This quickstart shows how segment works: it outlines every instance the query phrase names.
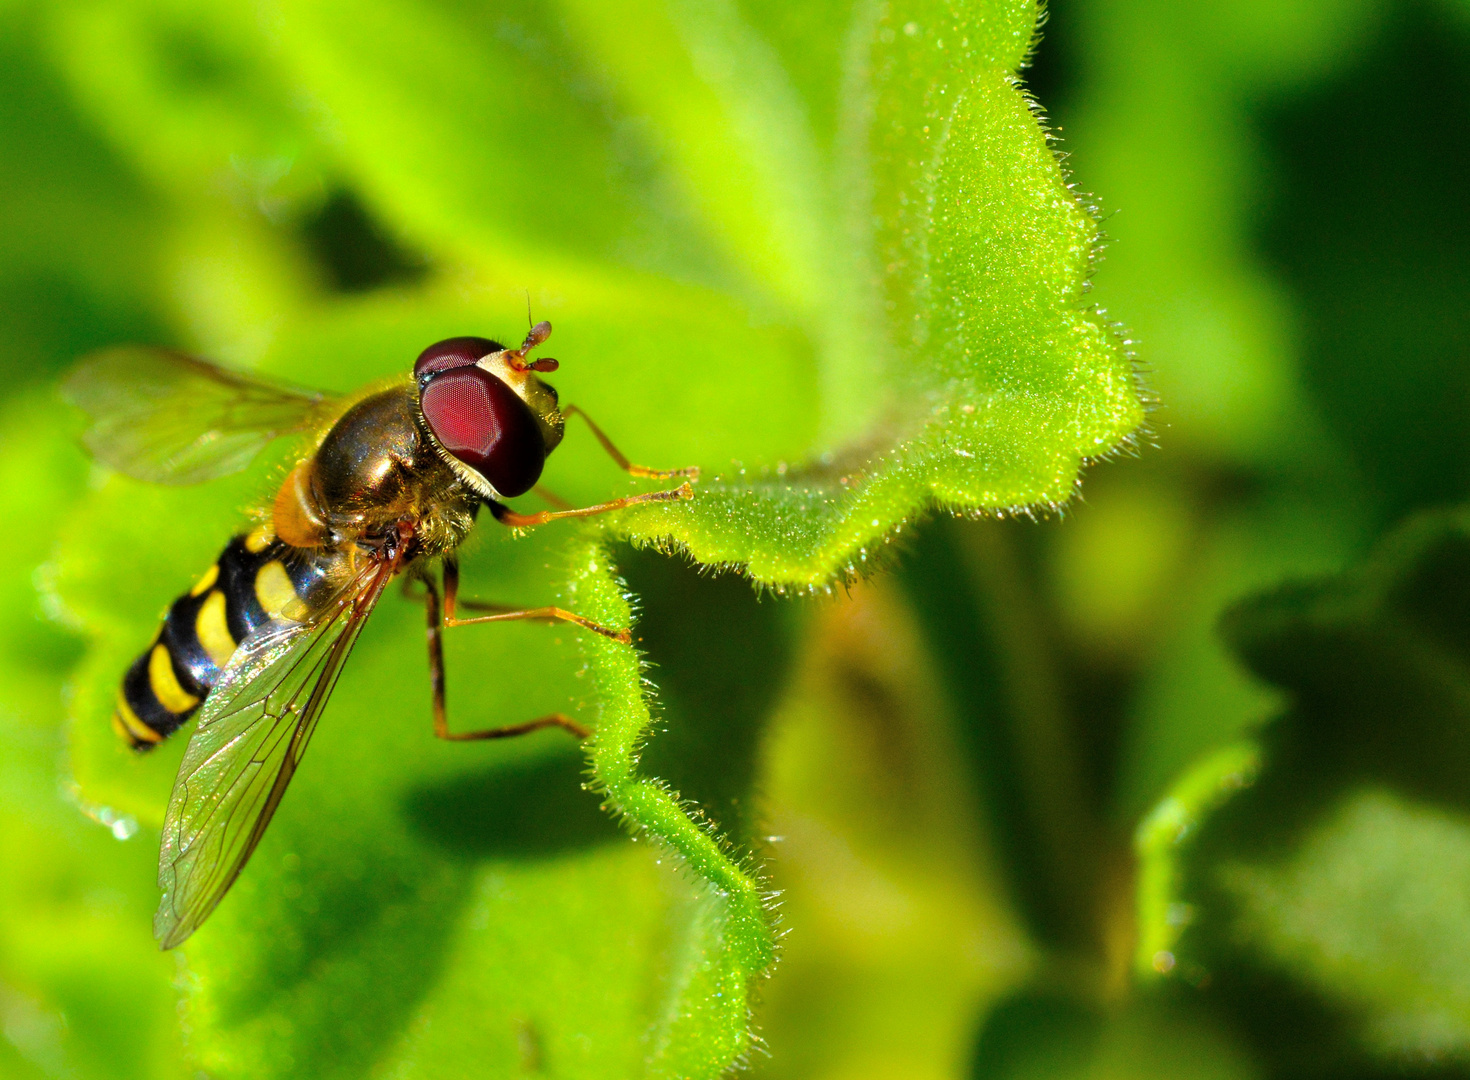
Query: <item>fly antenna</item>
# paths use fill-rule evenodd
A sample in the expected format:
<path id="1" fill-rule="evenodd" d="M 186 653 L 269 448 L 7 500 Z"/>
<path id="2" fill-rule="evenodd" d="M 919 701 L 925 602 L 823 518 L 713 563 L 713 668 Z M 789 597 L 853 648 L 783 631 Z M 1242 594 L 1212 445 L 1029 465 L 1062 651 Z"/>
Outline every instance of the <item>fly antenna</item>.
<path id="1" fill-rule="evenodd" d="M 552 332 L 552 327 L 549 321 L 544 320 L 531 327 L 521 346 L 517 349 L 508 351 L 508 358 L 512 366 L 520 370 L 534 370 L 540 372 L 553 372 L 559 367 L 558 361 L 549 357 L 543 357 L 528 363 L 526 359 L 527 354 L 546 340 Z"/>

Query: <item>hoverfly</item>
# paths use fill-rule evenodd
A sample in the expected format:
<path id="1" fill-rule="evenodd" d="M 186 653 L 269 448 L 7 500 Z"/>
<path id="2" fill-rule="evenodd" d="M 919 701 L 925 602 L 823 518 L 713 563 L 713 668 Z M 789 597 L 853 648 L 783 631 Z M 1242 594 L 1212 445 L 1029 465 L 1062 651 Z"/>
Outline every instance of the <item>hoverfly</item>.
<path id="1" fill-rule="evenodd" d="M 514 350 L 477 336 L 453 338 L 432 345 L 418 357 L 410 378 L 336 398 L 242 375 L 187 356 L 152 349 L 116 348 L 83 360 L 65 380 L 66 395 L 93 418 L 85 440 L 97 459 L 136 479 L 187 485 L 243 469 L 276 436 L 300 434 L 306 447 L 253 531 L 233 538 L 214 565 L 171 606 L 155 639 L 123 677 L 112 723 L 133 748 L 147 751 L 199 713 L 165 813 L 159 866 L 160 906 L 153 922 L 161 948 L 178 946 L 204 922 L 241 872 L 284 795 L 358 635 L 389 582 L 401 575 L 424 586 L 434 732 L 449 740 L 501 739 L 556 725 L 584 739 L 589 732 L 562 714 L 493 729 L 451 733 L 446 719 L 442 627 L 519 619 L 562 620 L 626 643 L 631 635 L 555 607 L 516 610 L 459 600 L 456 553 L 483 505 L 502 524 L 516 528 L 599 514 L 641 503 L 692 498 L 690 483 L 577 509 L 520 514 L 502 502 L 534 488 L 575 407 L 564 408 L 540 374 L 556 370 L 557 360 L 528 356 L 552 332 L 543 321 Z M 583 412 L 594 437 L 623 469 L 638 477 L 696 479 L 697 469 L 654 470 L 631 464 Z M 485 613 L 460 619 L 459 608 Z"/>

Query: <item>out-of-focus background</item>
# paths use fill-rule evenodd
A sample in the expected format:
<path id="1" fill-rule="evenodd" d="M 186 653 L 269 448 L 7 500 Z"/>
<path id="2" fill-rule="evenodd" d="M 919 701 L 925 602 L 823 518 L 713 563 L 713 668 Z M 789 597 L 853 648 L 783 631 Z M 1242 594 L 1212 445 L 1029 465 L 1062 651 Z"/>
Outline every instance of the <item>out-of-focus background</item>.
<path id="1" fill-rule="evenodd" d="M 1236 855 L 1224 839 L 1213 867 L 1152 884 L 1171 864 L 1149 846 L 1177 810 L 1183 836 L 1212 800 L 1195 789 L 1248 785 L 1260 734 L 1299 700 L 1251 672 L 1217 629 L 1228 606 L 1283 581 L 1344 572 L 1415 513 L 1464 501 L 1470 478 L 1470 8 L 1460 0 L 1053 0 L 1025 84 L 1046 112 L 1073 181 L 1098 206 L 1108 239 L 1093 296 L 1126 329 L 1159 405 L 1137 453 L 1090 468 L 1079 501 L 1045 521 L 931 522 L 905 541 L 895 571 L 779 616 L 732 578 L 704 579 L 646 555 L 630 559 L 629 579 L 649 592 L 655 662 L 661 610 L 780 622 L 780 654 L 743 656 L 770 674 L 731 681 L 766 718 L 753 770 L 764 853 L 786 933 L 780 965 L 759 993 L 753 1075 L 774 1078 L 1460 1076 L 1470 1062 L 1470 825 L 1443 785 L 1364 786 L 1353 801 L 1312 803 L 1314 779 L 1283 785 L 1310 826 L 1267 851 Z M 193 1076 L 175 1002 L 183 970 L 151 948 L 153 834 L 95 811 L 70 785 L 66 693 L 84 645 L 48 605 L 47 578 L 69 508 L 94 482 L 54 383 L 79 354 L 115 342 L 165 343 L 246 365 L 302 310 L 411 299 L 485 236 L 456 236 L 454 208 L 400 197 L 420 189 L 351 158 L 428 139 L 435 122 L 356 93 L 357 114 L 338 116 L 260 63 L 281 45 L 255 4 L 224 5 L 202 18 L 185 4 L 12 3 L 0 10 L 0 484 L 7 516 L 0 627 L 0 1077 Z M 590 90 L 571 120 L 548 105 L 516 164 L 541 187 L 567 186 L 568 222 L 526 223 L 549 234 L 606 227 L 595 241 L 650 265 L 678 261 L 633 227 L 577 219 L 585 188 L 640 182 L 649 162 L 567 161 L 581 142 L 558 124 L 610 125 Z M 461 67 L 373 71 L 374 57 L 346 46 L 290 58 L 320 80 L 495 79 L 468 46 Z M 496 48 L 555 64 L 524 4 L 471 13 Z M 421 22 L 365 8 L 363 39 L 433 31 L 473 6 L 425 7 Z M 678 713 L 678 648 L 699 655 L 688 615 L 668 631 L 671 715 Z M 1403 697 L 1371 721 L 1412 742 L 1422 702 Z M 460 159 L 416 163 L 425 170 L 510 168 L 469 145 Z M 536 114 L 537 88 L 507 79 L 518 123 Z M 1186 880 L 1233 898 L 1234 907 L 1188 903 Z M 106 555 L 126 576 L 128 551 Z"/>

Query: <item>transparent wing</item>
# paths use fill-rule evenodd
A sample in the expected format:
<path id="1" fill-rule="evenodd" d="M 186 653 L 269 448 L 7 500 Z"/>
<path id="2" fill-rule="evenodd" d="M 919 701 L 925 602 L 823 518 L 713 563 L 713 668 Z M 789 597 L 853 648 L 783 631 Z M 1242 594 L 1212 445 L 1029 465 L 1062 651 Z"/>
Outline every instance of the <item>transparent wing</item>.
<path id="1" fill-rule="evenodd" d="M 370 564 L 347 584 L 319 618 L 309 622 L 277 621 L 263 625 L 242 642 L 203 705 L 197 727 L 186 750 L 164 819 L 158 881 L 163 893 L 154 921 L 154 935 L 165 950 L 181 943 L 198 928 L 227 892 L 260 840 L 295 771 L 362 626 L 397 567 L 396 561 Z"/>
<path id="2" fill-rule="evenodd" d="M 248 377 L 178 353 L 143 347 L 121 347 L 96 353 L 79 362 L 62 384 L 67 399 L 90 415 L 93 421 L 83 440 L 97 459 L 137 479 L 180 486 L 242 470 L 273 438 L 314 425 L 327 402 L 323 395 Z"/>

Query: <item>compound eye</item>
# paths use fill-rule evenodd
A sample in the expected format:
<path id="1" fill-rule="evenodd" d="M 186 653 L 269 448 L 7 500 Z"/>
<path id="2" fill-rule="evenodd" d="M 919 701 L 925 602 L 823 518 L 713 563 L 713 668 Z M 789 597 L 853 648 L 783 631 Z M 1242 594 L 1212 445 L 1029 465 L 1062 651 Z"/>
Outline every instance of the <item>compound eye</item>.
<path id="1" fill-rule="evenodd" d="M 432 376 L 422 390 L 420 403 L 423 415 L 435 437 L 450 454 L 485 477 L 498 493 L 509 498 L 532 489 L 542 473 L 546 455 L 544 436 L 530 408 L 502 380 L 478 367 L 462 366 Z"/>
<path id="2" fill-rule="evenodd" d="M 504 347 L 493 340 L 469 336 L 446 339 L 430 346 L 421 353 L 414 366 L 414 379 L 419 381 L 432 374 L 473 364 L 488 354 L 502 351 Z"/>

